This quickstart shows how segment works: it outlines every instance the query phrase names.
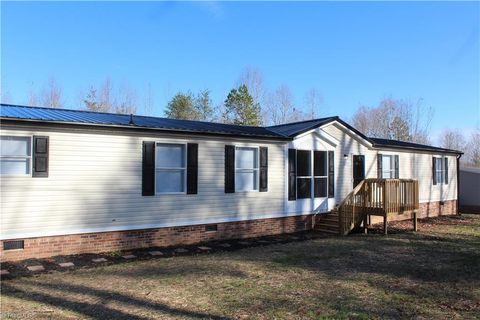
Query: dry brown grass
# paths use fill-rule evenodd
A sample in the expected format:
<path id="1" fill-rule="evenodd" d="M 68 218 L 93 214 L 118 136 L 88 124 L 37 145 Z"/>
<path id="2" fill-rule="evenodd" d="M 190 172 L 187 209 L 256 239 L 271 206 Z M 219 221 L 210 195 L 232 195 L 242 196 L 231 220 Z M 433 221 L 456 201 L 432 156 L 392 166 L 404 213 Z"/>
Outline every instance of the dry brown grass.
<path id="1" fill-rule="evenodd" d="M 416 318 L 433 319 L 476 318 L 480 313 L 480 216 L 465 216 L 419 221 L 420 232 L 414 233 L 402 228 L 402 223 L 392 229 L 394 233 L 386 237 L 378 234 L 352 236 L 341 238 L 329 238 L 243 249 L 239 251 L 139 261 L 94 268 L 39 275 L 35 277 L 13 279 L 2 283 L 2 319 L 154 319 L 317 319 Z"/>

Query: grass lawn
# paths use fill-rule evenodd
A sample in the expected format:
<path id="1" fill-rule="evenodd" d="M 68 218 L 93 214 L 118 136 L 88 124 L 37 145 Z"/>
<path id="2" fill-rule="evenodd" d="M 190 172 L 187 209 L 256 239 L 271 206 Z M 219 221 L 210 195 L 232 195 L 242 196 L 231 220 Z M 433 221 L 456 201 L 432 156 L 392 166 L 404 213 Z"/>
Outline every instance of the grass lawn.
<path id="1" fill-rule="evenodd" d="M 94 268 L 52 273 L 3 281 L 1 296 L 2 319 L 30 318 L 35 319 L 171 319 L 317 319 L 418 318 L 429 319 L 480 318 L 480 215 L 463 215 L 458 217 L 419 220 L 419 233 L 410 232 L 411 225 L 399 223 L 396 227 L 403 227 L 387 236 L 376 234 L 326 238 L 243 249 L 237 251 L 136 261 Z"/>

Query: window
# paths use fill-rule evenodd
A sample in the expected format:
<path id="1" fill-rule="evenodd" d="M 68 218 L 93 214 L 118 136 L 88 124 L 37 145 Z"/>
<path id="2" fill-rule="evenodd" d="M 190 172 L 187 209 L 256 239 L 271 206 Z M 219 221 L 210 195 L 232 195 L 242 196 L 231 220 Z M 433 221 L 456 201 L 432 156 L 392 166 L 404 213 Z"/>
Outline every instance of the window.
<path id="1" fill-rule="evenodd" d="M 5 136 L 1 136 L 0 145 L 1 152 L 0 153 L 0 175 L 5 176 L 11 175 L 12 176 L 21 176 L 30 175 L 31 161 L 31 137 Z"/>
<path id="2" fill-rule="evenodd" d="M 314 197 L 316 198 L 323 197 L 327 197 L 327 152 L 325 151 L 314 151 Z"/>
<path id="3" fill-rule="evenodd" d="M 186 149 L 184 144 L 165 144 L 157 143 L 156 147 L 155 168 L 155 177 L 156 193 L 185 193 L 186 177 Z"/>
<path id="4" fill-rule="evenodd" d="M 298 150 L 297 153 L 297 198 L 301 199 L 304 198 L 311 198 L 311 185 L 312 181 L 311 164 L 311 150 Z"/>
<path id="5" fill-rule="evenodd" d="M 382 178 L 387 179 L 391 179 L 395 178 L 395 175 L 394 170 L 395 172 L 394 164 L 394 160 L 393 156 L 389 155 L 383 155 L 382 158 Z"/>
<path id="6" fill-rule="evenodd" d="M 448 172 L 447 174 L 448 168 L 448 159 L 446 158 L 435 157 L 434 160 L 434 167 L 435 183 L 438 184 L 447 184 L 448 182 Z"/>
<path id="7" fill-rule="evenodd" d="M 259 184 L 258 180 L 259 174 L 258 172 L 259 170 L 258 149 L 249 147 L 236 147 L 235 156 L 235 191 L 259 191 Z"/>

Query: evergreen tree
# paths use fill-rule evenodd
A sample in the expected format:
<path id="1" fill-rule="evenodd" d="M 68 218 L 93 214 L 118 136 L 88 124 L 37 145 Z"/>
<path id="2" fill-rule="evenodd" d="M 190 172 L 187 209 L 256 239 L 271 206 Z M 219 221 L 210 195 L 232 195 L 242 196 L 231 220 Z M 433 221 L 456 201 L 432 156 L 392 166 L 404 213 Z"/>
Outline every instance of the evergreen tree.
<path id="1" fill-rule="evenodd" d="M 198 114 L 195 108 L 194 104 L 194 100 L 190 94 L 177 93 L 168 104 L 165 113 L 166 117 L 171 119 L 194 120 L 198 120 Z"/>
<path id="2" fill-rule="evenodd" d="M 261 118 L 260 105 L 257 103 L 255 103 L 253 97 L 249 94 L 248 89 L 246 85 L 242 85 L 237 89 L 232 89 L 228 95 L 224 103 L 225 107 L 225 111 L 223 115 L 224 122 L 229 123 L 240 125 L 244 125 L 257 126 L 261 125 Z"/>
<path id="3" fill-rule="evenodd" d="M 199 93 L 195 99 L 195 106 L 194 106 L 197 113 L 198 119 L 198 120 L 207 121 L 211 121 L 213 117 L 214 111 L 212 107 L 211 108 L 212 103 L 210 98 L 210 94 L 209 90 L 204 90 Z"/>

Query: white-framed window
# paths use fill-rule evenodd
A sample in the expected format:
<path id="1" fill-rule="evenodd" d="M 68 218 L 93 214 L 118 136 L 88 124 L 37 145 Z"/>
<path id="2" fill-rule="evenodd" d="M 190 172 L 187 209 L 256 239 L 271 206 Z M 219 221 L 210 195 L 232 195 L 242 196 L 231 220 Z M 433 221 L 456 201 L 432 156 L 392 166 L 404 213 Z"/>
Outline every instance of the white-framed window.
<path id="1" fill-rule="evenodd" d="M 27 176 L 31 174 L 31 165 L 32 143 L 31 137 L 27 136 L 0 136 L 0 176 Z"/>
<path id="2" fill-rule="evenodd" d="M 155 192 L 158 194 L 165 194 L 186 193 L 186 144 L 179 144 L 157 143 L 155 150 Z"/>
<path id="3" fill-rule="evenodd" d="M 254 147 L 235 147 L 235 192 L 248 191 L 259 191 L 259 155 L 258 148 Z"/>
<path id="4" fill-rule="evenodd" d="M 436 161 L 435 162 L 435 173 L 436 183 L 439 184 L 446 183 L 446 171 L 445 164 L 446 158 L 440 157 L 435 157 Z"/>
<path id="5" fill-rule="evenodd" d="M 394 156 L 392 155 L 382 155 L 382 178 L 387 179 L 394 179 L 395 177 L 395 173 Z"/>

